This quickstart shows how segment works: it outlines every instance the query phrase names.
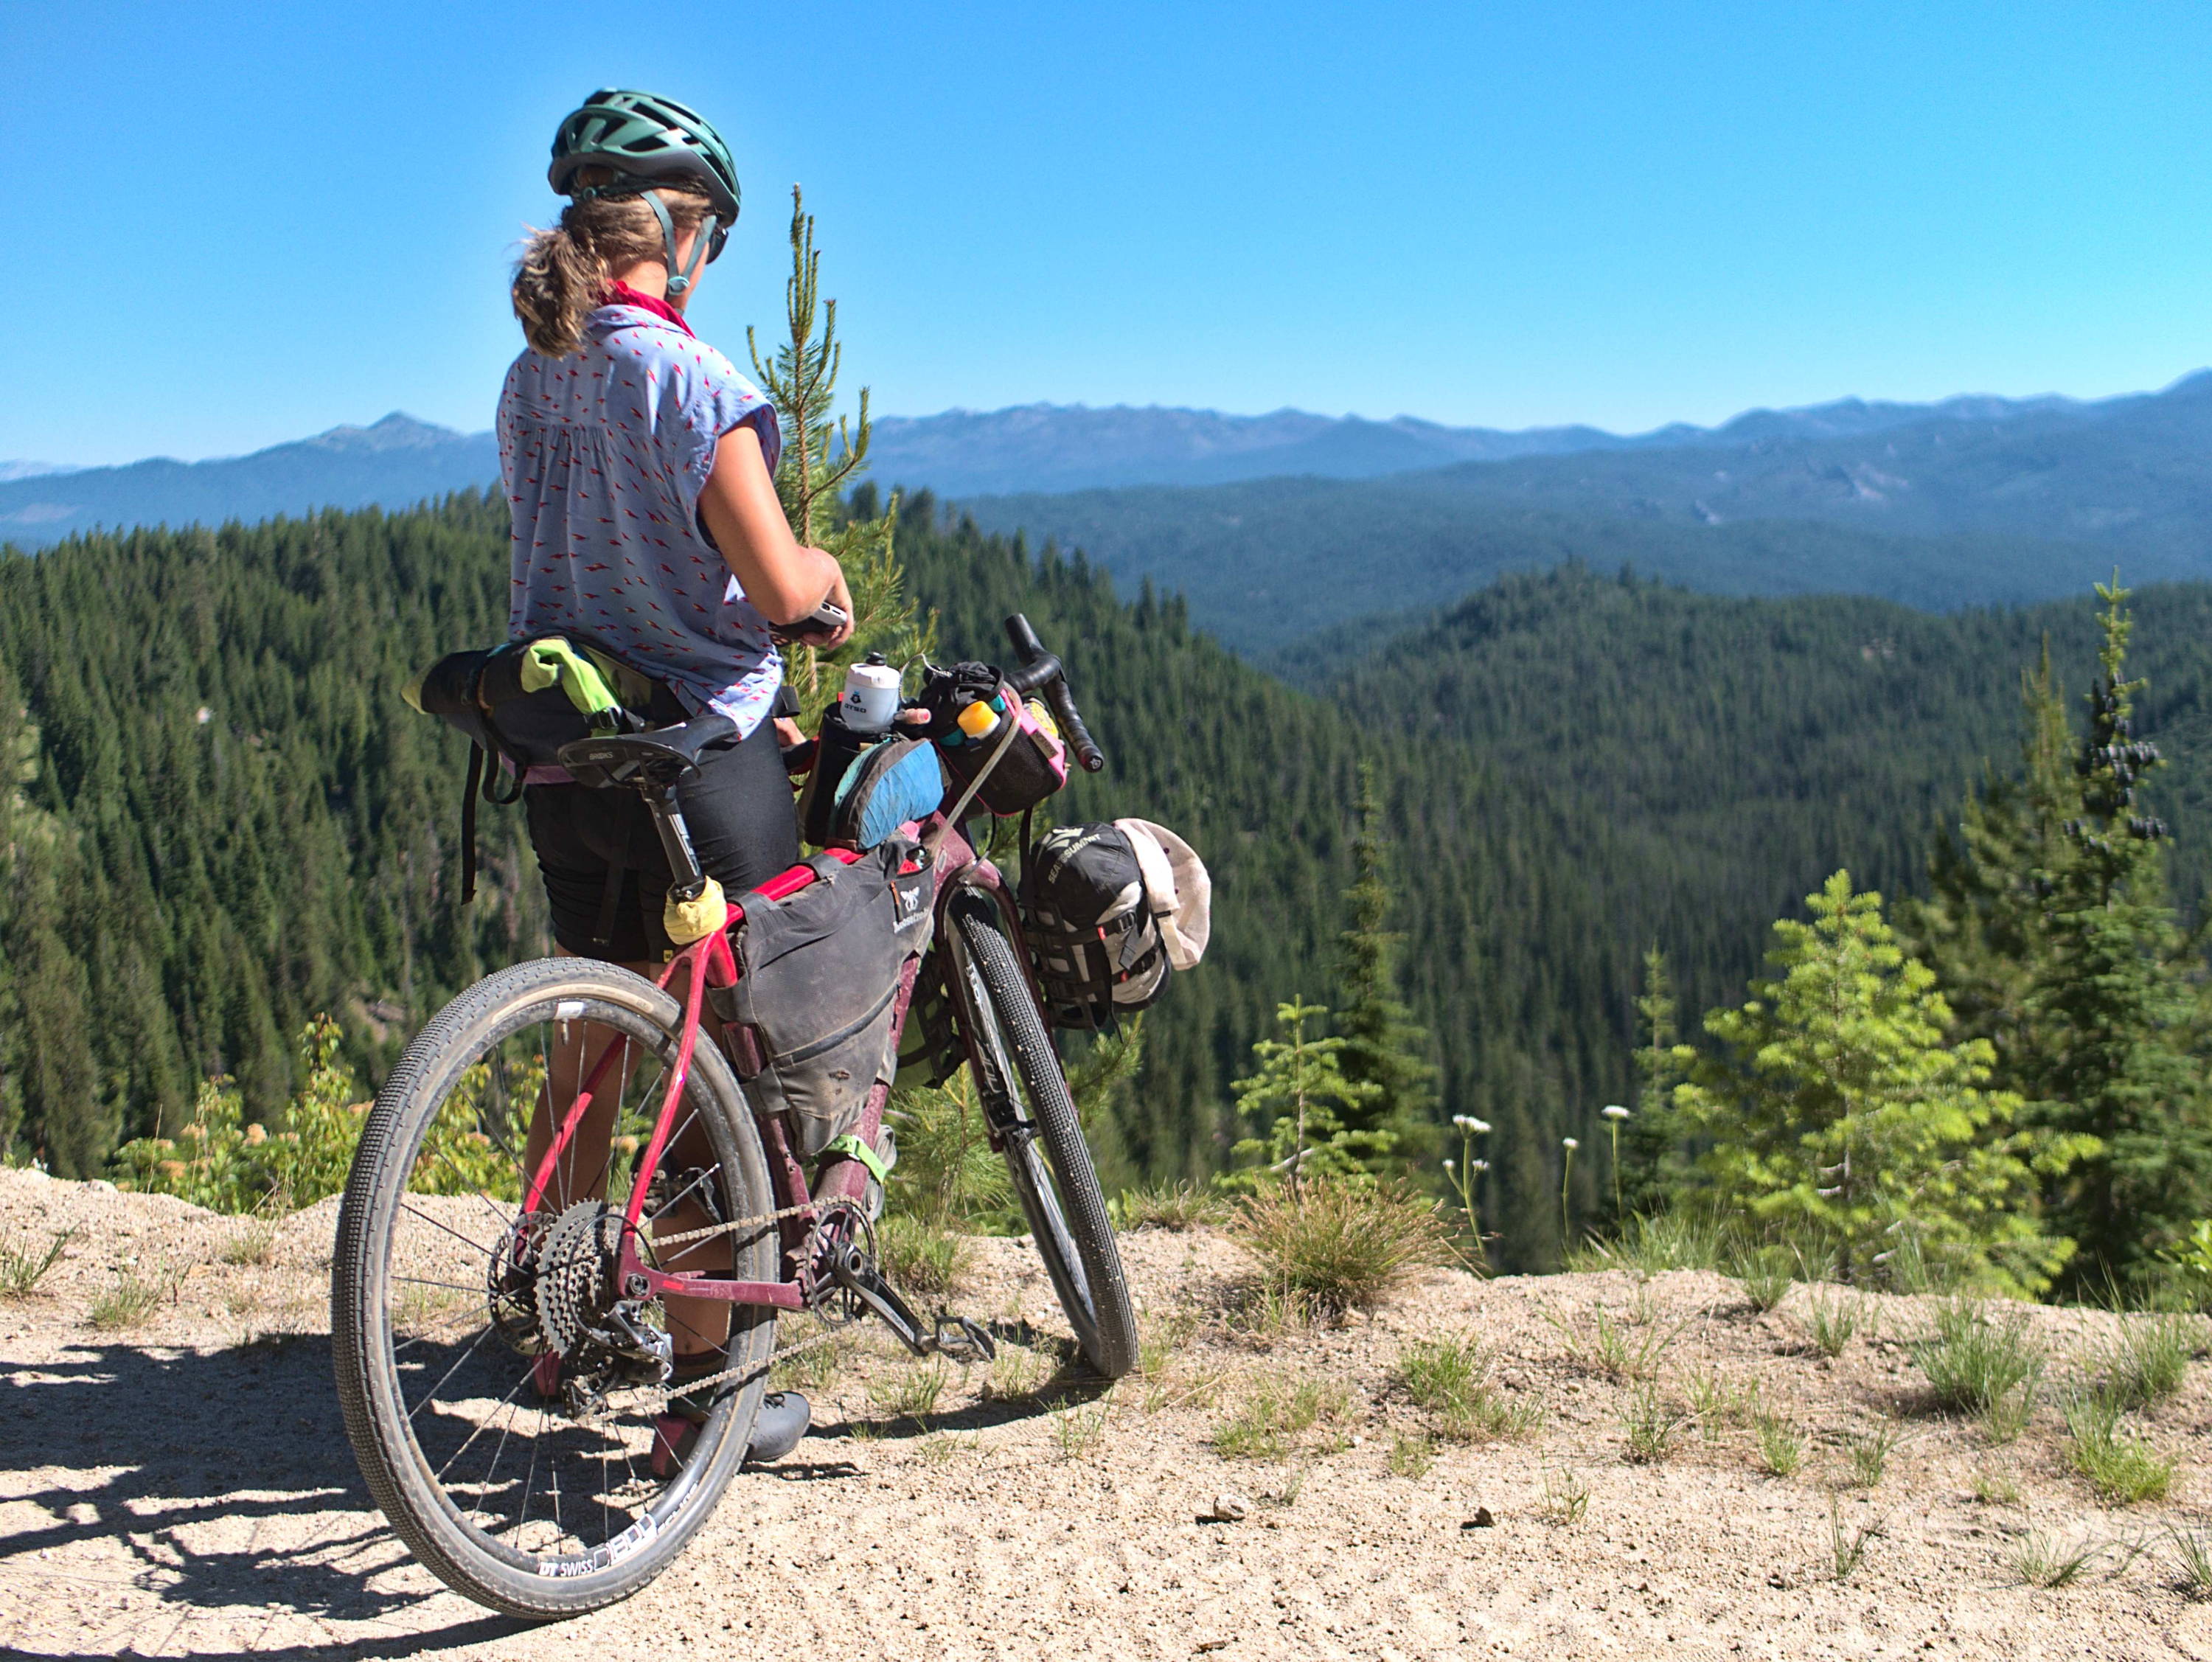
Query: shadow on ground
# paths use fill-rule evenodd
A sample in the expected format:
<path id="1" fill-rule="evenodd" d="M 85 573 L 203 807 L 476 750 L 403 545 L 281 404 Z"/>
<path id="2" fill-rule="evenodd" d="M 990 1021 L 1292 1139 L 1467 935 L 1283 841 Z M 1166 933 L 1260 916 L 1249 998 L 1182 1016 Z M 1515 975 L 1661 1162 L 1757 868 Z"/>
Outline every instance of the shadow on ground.
<path id="1" fill-rule="evenodd" d="M 50 1578 L 55 1599 L 70 1598 L 72 1550 L 95 1538 L 119 1543 L 137 1566 L 118 1576 L 180 1612 L 286 1610 L 337 1624 L 380 1623 L 434 1595 L 381 1585 L 403 1555 L 359 1480 L 334 1398 L 329 1339 L 324 1336 L 282 1336 L 221 1351 L 170 1350 L 91 1342 L 69 1347 L 51 1361 L 20 1366 L 0 1427 L 0 1479 L 14 1508 L 37 1507 L 47 1521 L 14 1531 L 0 1543 L 0 1573 L 24 1589 Z M 400 1655 L 438 1652 L 520 1630 L 506 1618 L 476 1616 L 443 1629 L 385 1640 L 367 1635 L 325 1647 L 275 1648 L 256 1655 Z M 241 1544 L 209 1549 L 210 1537 Z"/>

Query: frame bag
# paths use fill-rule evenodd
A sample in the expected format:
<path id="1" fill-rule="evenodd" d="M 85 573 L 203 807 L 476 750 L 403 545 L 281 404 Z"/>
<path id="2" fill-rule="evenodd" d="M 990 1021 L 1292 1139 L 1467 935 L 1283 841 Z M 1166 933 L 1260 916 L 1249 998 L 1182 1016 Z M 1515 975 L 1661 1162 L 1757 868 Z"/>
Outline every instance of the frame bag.
<path id="1" fill-rule="evenodd" d="M 918 843 L 895 834 L 849 866 L 828 853 L 809 861 L 817 880 L 779 900 L 755 892 L 739 898 L 744 922 L 732 937 L 740 973 L 734 985 L 706 995 L 726 1027 L 728 1048 L 757 1114 L 786 1114 L 797 1154 L 810 1161 L 859 1122 L 871 1088 L 895 1075 L 890 1033 L 906 964 L 930 944 L 934 872 L 921 860 Z"/>
<path id="2" fill-rule="evenodd" d="M 1158 999 L 1172 971 L 1196 966 L 1210 934 L 1210 879 L 1194 851 L 1177 835 L 1148 821 L 1124 819 L 1057 828 L 1038 841 L 1024 862 L 1021 896 L 1024 934 L 1048 1020 L 1062 1027 L 1111 1031 L 1120 1013 L 1142 1010 Z"/>

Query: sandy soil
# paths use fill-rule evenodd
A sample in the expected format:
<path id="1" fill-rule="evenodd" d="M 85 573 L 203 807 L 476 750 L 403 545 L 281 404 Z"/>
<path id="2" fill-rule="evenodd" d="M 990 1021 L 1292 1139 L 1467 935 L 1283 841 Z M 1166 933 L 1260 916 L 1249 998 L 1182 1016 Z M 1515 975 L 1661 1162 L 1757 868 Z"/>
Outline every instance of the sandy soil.
<path id="1" fill-rule="evenodd" d="M 935 1409 L 918 1422 L 892 1410 L 910 1366 L 867 1340 L 817 1394 L 817 1431 L 787 1461 L 741 1476 L 684 1561 L 629 1604 L 553 1629 L 508 1622 L 445 1591 L 396 1547 L 355 1476 L 331 1389 L 325 1303 L 331 1205 L 287 1220 L 258 1263 L 234 1263 L 250 1226 L 167 1200 L 0 1171 L 0 1242 L 81 1231 L 33 1294 L 0 1305 L 0 1648 L 35 1656 L 506 1657 L 783 1654 L 801 1645 L 854 1657 L 1426 1657 L 2212 1658 L 2212 1609 L 2181 1592 L 2166 1531 L 2212 1522 L 2203 1448 L 2212 1415 L 2212 1365 L 2146 1419 L 2150 1436 L 2182 1464 L 2166 1502 L 2107 1511 L 2071 1470 L 2056 1411 L 2046 1407 L 2019 1442 L 1991 1448 L 1972 1425 L 1929 1415 L 1905 1342 L 1926 1326 L 1916 1300 L 1882 1299 L 1881 1336 L 1825 1361 L 1806 1341 L 1804 1288 L 1762 1317 L 1722 1277 L 1682 1272 L 1639 1285 L 1625 1273 L 1489 1282 L 1438 1271 L 1371 1318 L 1324 1330 L 1269 1332 L 1234 1314 L 1247 1266 L 1234 1246 L 1205 1232 L 1127 1238 L 1157 1366 L 1104 1396 L 1053 1373 L 1060 1319 L 1039 1269 L 1019 1242 L 981 1241 L 958 1307 L 1039 1329 L 992 1370 L 949 1371 Z M 1658 1390 L 1679 1403 L 1696 1375 L 1748 1385 L 1807 1438 L 1805 1466 L 1786 1480 L 1762 1472 L 1752 1428 L 1718 1421 L 1686 1429 L 1663 1464 L 1627 1464 L 1621 1415 L 1633 1389 L 1592 1368 L 1586 1350 L 1601 1309 L 1636 1342 L 1667 1334 Z M 1395 1381 L 1399 1356 L 1413 1341 L 1465 1332 L 1493 1346 L 1504 1397 L 1541 1406 L 1536 1429 L 1494 1443 L 1440 1442 L 1416 1476 L 1430 1424 Z M 1343 1403 L 1274 1460 L 1224 1458 L 1214 1435 L 1258 1391 L 1316 1380 Z M 2014 1568 L 2022 1542 L 2103 1543 L 2087 1574 L 2062 1590 L 2026 1586 Z M 2036 1310 L 2058 1383 L 2077 1377 L 2100 1315 Z M 1872 1492 L 1851 1487 L 1847 1442 L 1892 1417 L 1905 1437 Z M 161 1288 L 159 1306 L 137 1325 L 96 1326 L 93 1307 L 129 1275 Z M 1874 1527 L 1862 1565 L 1838 1581 L 1833 1539 Z M 2016 1501 L 1977 1500 L 1977 1477 L 2016 1488 Z M 1224 1491 L 1245 1501 L 1241 1520 L 1212 1519 Z"/>

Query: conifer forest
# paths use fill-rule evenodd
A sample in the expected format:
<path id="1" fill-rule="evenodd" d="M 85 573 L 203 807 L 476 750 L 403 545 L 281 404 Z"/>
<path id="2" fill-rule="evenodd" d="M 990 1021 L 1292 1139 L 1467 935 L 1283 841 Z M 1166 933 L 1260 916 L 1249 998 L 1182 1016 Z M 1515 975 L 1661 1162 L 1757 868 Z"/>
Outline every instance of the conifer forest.
<path id="1" fill-rule="evenodd" d="M 987 532 L 923 490 L 890 494 L 863 477 L 868 417 L 836 425 L 835 309 L 817 299 L 811 221 L 794 199 L 789 340 L 753 367 L 785 417 L 784 504 L 799 534 L 837 553 L 861 608 L 854 651 L 995 660 L 1017 610 L 1060 655 L 1109 763 L 1050 805 L 1060 821 L 1142 815 L 1182 831 L 1212 872 L 1212 946 L 1124 1043 L 1071 1057 L 1096 1083 L 1090 1133 L 1107 1190 L 1255 1183 L 1284 1166 L 1405 1179 L 1454 1206 L 1492 1269 L 1540 1271 L 1658 1211 L 1701 1208 L 1849 1280 L 1941 1258 L 1950 1275 L 2021 1294 L 2074 1295 L 2193 1264 L 2212 1280 L 2212 1028 L 2202 908 L 2212 880 L 2212 584 L 2124 587 L 2087 571 L 2077 600 L 1936 613 L 1866 597 L 1728 598 L 1576 564 L 1500 576 L 1438 612 L 1393 608 L 1272 645 L 1263 668 L 1194 627 L 1179 594 L 1121 593 L 1080 553 Z M 400 690 L 438 655 L 503 635 L 509 526 L 497 494 L 465 491 L 418 508 L 75 537 L 36 555 L 0 550 L 0 1154 L 78 1178 L 109 1172 L 131 1140 L 175 1136 L 216 1088 L 244 1120 L 276 1127 L 349 1077 L 374 1086 L 432 1012 L 489 970 L 550 950 L 543 901 L 519 809 L 480 812 L 475 899 L 462 901 L 464 739 L 406 705 Z M 817 714 L 842 671 L 800 652 L 792 674 Z"/>
<path id="2" fill-rule="evenodd" d="M 1176 600 L 1118 594 L 1080 558 L 981 533 L 919 496 L 902 504 L 895 546 L 906 594 L 933 618 L 939 654 L 992 655 L 1004 614 L 1021 609 L 1066 657 L 1110 764 L 1071 789 L 1061 818 L 1139 813 L 1181 829 L 1206 855 L 1216 881 L 1215 947 L 1145 1020 L 1141 1075 L 1097 1130 L 1109 1184 L 1211 1177 L 1250 1131 L 1234 1089 L 1286 998 L 1343 1012 L 1352 1074 L 1386 1093 L 1401 1156 L 1432 1154 L 1453 1115 L 1488 1123 L 1478 1196 L 1500 1266 L 1543 1268 L 1616 1204 L 1603 1158 L 1564 1171 L 1565 1138 L 1598 1150 L 1606 1105 L 1648 1105 L 1624 1147 L 1631 1208 L 1671 1161 L 1676 1184 L 1698 1182 L 1695 1126 L 1661 1127 L 1694 1068 L 1651 1041 L 1656 970 L 1679 1038 L 1704 1042 L 1701 1013 L 1742 1002 L 1778 919 L 1798 919 L 1834 873 L 1884 897 L 1898 937 L 1937 977 L 1947 1038 L 1989 1050 L 1971 1087 L 2004 1093 L 2008 1120 L 2100 1146 L 2050 1179 L 2046 1220 L 2103 1269 L 2124 1269 L 2204 1215 L 2212 1167 L 2196 905 L 2206 888 L 2207 689 L 2195 647 L 2212 625 L 2212 588 L 2183 586 L 2031 609 L 1930 615 L 1866 599 L 1724 600 L 1571 568 L 1503 580 L 1413 632 L 1333 641 L 1285 682 L 1194 633 Z M 403 703 L 398 689 L 430 657 L 501 631 L 507 534 L 500 502 L 465 494 L 418 509 L 83 539 L 0 564 L 0 715 L 13 768 L 0 975 L 0 1110 L 14 1154 L 94 1176 L 124 1139 L 177 1128 L 202 1078 L 229 1075 L 253 1112 L 277 1116 L 295 1086 L 295 1034 L 319 1013 L 337 1017 L 354 1065 L 372 1081 L 430 1011 L 488 968 L 545 949 L 543 908 L 517 813 L 484 810 L 478 898 L 460 905 L 458 831 L 465 743 Z M 869 521 L 879 505 L 862 485 L 842 517 Z"/>

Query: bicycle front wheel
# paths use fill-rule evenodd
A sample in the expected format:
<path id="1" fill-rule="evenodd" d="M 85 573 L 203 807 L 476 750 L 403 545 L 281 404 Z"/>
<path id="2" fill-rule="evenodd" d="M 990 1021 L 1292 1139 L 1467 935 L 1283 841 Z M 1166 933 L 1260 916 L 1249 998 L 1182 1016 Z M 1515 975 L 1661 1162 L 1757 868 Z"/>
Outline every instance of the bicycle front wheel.
<path id="1" fill-rule="evenodd" d="M 952 907 L 951 979 L 979 1067 L 979 1085 L 1005 1133 L 1005 1154 L 1035 1243 L 1085 1356 L 1101 1376 L 1118 1379 L 1136 1364 L 1139 1346 L 1130 1294 L 1088 1146 L 1060 1063 L 1015 954 L 990 903 L 970 895 Z"/>
<path id="2" fill-rule="evenodd" d="M 671 995 L 628 971 L 586 959 L 547 959 L 495 973 L 447 1006 L 412 1042 L 369 1112 L 342 1204 L 333 1263 L 332 1324 L 337 1381 L 347 1431 L 369 1491 L 413 1553 L 452 1587 L 491 1608 L 527 1619 L 565 1618 L 625 1598 L 665 1569 L 706 1519 L 745 1455 L 775 1331 L 771 1309 L 647 1297 L 643 1284 L 620 1285 L 624 1210 L 678 1056 L 683 1012 Z M 649 1184 L 638 1247 L 647 1265 L 764 1282 L 778 1278 L 775 1227 L 747 1223 L 775 1210 L 761 1142 L 727 1063 L 702 1040 L 678 1094 L 668 1148 L 694 1151 L 683 1165 L 665 1154 Z M 674 1351 L 702 1355 L 716 1374 L 672 1415 L 662 1379 Z M 576 1132 L 551 1162 L 534 1208 L 524 1203 L 571 1107 Z"/>

